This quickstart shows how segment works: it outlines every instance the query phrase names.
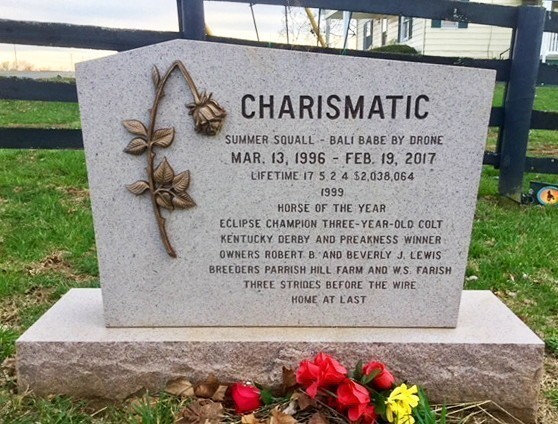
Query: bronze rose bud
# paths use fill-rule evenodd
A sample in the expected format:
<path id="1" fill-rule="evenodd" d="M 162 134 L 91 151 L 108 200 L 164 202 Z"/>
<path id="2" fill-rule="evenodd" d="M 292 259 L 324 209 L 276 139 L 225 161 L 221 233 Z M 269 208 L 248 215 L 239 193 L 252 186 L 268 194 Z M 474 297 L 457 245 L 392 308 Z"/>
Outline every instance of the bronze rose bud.
<path id="1" fill-rule="evenodd" d="M 204 91 L 195 101 L 195 102 L 186 106 L 190 109 L 189 113 L 194 119 L 196 132 L 211 136 L 218 134 L 222 127 L 226 116 L 226 112 L 219 104 L 216 100 L 212 99 L 212 92 L 208 96 Z"/>

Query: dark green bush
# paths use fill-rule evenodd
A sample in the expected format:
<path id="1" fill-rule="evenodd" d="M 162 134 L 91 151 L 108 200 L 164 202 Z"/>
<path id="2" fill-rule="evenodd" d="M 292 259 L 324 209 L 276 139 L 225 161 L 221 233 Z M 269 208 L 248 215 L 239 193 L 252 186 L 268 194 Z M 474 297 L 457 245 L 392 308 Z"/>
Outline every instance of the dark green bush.
<path id="1" fill-rule="evenodd" d="M 371 49 L 370 51 L 377 52 L 395 53 L 406 54 L 418 54 L 418 51 L 414 48 L 407 45 L 397 44 L 391 44 L 393 45 L 388 45 Z"/>

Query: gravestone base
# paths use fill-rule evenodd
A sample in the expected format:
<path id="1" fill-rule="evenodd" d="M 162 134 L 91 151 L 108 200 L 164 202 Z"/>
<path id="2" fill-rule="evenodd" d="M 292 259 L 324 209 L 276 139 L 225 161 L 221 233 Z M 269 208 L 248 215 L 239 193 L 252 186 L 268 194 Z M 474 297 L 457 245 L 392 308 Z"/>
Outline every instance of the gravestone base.
<path id="1" fill-rule="evenodd" d="M 543 368 L 544 343 L 503 304 L 492 293 L 485 291 L 463 291 L 458 325 L 456 329 L 409 328 L 248 328 L 228 327 L 150 328 L 106 328 L 104 322 L 101 289 L 73 289 L 17 340 L 17 360 L 18 382 L 20 390 L 30 389 L 38 395 L 67 394 L 79 397 L 122 399 L 143 389 L 155 392 L 164 388 L 167 381 L 182 375 L 194 381 L 203 379 L 212 372 L 223 381 L 253 380 L 267 386 L 280 382 L 282 366 L 294 368 L 303 358 L 310 358 L 320 351 L 328 352 L 350 368 L 360 360 L 377 360 L 385 362 L 397 377 L 424 386 L 433 401 L 451 403 L 490 399 L 529 424 L 535 422 L 537 400 Z M 172 310 L 167 313 L 177 314 L 181 311 Z"/>

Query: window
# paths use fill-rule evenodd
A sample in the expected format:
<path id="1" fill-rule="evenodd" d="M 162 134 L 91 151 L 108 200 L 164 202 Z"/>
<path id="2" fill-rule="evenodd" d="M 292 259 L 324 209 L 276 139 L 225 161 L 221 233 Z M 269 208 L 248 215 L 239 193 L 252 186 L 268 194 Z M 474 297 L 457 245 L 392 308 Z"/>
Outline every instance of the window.
<path id="1" fill-rule="evenodd" d="M 388 23 L 388 18 L 382 18 L 381 23 L 381 46 L 385 46 L 387 43 Z"/>
<path id="2" fill-rule="evenodd" d="M 412 38 L 412 34 L 413 20 L 411 17 L 404 17 L 404 16 L 400 18 L 399 26 L 400 24 L 399 33 L 399 40 L 400 42 L 404 42 L 409 40 Z"/>
<path id="3" fill-rule="evenodd" d="M 373 33 L 373 21 L 369 21 L 365 22 L 363 29 L 363 50 L 367 50 L 372 47 L 373 41 L 372 35 Z"/>

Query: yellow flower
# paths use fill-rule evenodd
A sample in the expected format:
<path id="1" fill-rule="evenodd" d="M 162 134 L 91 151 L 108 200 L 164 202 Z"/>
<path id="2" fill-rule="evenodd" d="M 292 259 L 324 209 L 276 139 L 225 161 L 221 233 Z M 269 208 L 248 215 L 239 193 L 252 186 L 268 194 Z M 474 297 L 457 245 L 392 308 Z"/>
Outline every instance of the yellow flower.
<path id="1" fill-rule="evenodd" d="M 386 402 L 386 417 L 390 423 L 401 424 L 414 424 L 415 420 L 411 415 L 412 409 L 418 405 L 419 399 L 417 395 L 418 391 L 416 384 L 408 389 L 406 384 L 401 384 L 392 391 Z"/>

